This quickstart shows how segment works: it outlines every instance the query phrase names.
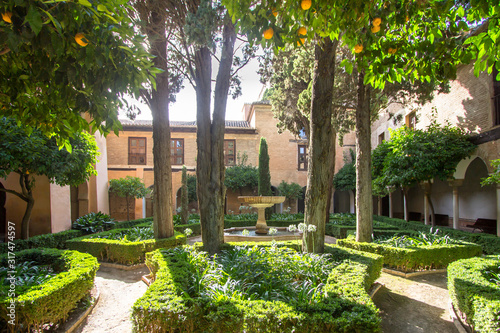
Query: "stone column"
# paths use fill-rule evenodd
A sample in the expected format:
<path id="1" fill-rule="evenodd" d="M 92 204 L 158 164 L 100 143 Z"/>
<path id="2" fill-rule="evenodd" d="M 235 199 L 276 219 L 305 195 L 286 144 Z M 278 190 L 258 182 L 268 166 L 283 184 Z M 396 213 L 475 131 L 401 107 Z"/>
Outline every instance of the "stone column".
<path id="1" fill-rule="evenodd" d="M 452 186 L 453 190 L 453 227 L 454 229 L 458 229 L 459 225 L 459 193 L 458 189 L 463 183 L 463 179 L 457 179 L 449 181 L 450 186 Z"/>
<path id="2" fill-rule="evenodd" d="M 424 217 L 425 225 L 430 225 L 429 217 L 430 211 L 429 206 L 429 202 L 427 198 L 427 194 L 430 193 L 431 186 L 431 182 L 426 181 L 422 183 L 421 186 L 424 191 Z"/>

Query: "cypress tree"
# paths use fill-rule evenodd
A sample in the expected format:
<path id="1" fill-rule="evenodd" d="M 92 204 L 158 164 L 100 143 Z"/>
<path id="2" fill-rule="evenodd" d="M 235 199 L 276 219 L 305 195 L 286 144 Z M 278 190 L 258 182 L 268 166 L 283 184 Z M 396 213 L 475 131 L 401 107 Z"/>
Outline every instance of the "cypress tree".
<path id="1" fill-rule="evenodd" d="M 187 176 L 187 169 L 184 165 L 182 169 L 181 185 L 182 183 L 181 192 L 181 218 L 182 224 L 187 224 L 188 222 L 188 214 L 189 216 L 188 207 L 188 197 Z"/>
<path id="2" fill-rule="evenodd" d="M 269 160 L 268 147 L 267 142 L 265 138 L 261 137 L 260 143 L 259 156 L 259 162 L 258 171 L 259 175 L 258 182 L 258 195 L 267 196 L 272 196 L 271 183 L 271 179 L 269 165 Z M 272 208 L 266 208 L 266 219 L 269 219 L 272 212 Z"/>

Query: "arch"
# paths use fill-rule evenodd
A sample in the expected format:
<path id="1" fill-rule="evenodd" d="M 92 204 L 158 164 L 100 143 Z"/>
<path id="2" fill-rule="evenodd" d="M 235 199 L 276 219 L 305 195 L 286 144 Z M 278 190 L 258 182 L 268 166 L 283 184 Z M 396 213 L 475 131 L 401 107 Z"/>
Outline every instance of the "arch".
<path id="1" fill-rule="evenodd" d="M 333 197 L 334 203 L 334 213 L 354 213 L 355 209 L 355 198 L 354 194 L 352 190 L 347 191 L 343 191 L 335 190 L 334 193 Z"/>
<path id="2" fill-rule="evenodd" d="M 488 166 L 483 159 L 483 158 L 477 155 L 471 155 L 471 156 L 460 161 L 457 166 L 454 175 L 453 173 L 453 178 L 456 179 L 464 179 L 466 174 L 467 170 L 472 162 L 476 159 L 480 159 L 486 166 L 487 169 L 489 167 Z"/>

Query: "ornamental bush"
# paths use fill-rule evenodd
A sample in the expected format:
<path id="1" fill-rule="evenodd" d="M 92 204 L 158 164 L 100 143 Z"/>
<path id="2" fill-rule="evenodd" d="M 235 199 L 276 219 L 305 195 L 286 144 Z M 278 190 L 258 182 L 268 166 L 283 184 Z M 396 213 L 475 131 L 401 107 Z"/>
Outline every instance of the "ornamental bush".
<path id="1" fill-rule="evenodd" d="M 127 240 L 128 234 L 139 233 L 135 228 L 130 229 L 115 229 L 108 231 L 94 234 L 70 240 L 66 243 L 68 248 L 70 249 L 88 253 L 101 260 L 106 261 L 123 264 L 135 264 L 144 262 L 145 257 L 145 253 L 152 251 L 158 248 L 169 248 L 181 245 L 186 244 L 186 236 L 181 233 L 176 231 L 173 237 L 161 239 L 154 239 L 152 234 L 150 234 L 151 239 L 145 239 L 141 236 L 140 240 L 134 241 Z M 146 228 L 138 228 L 141 229 L 148 229 Z"/>
<path id="2" fill-rule="evenodd" d="M 55 249 L 45 249 L 30 249 L 15 253 L 15 265 L 24 262 L 33 262 L 40 266 L 49 265 L 56 274 L 40 284 L 32 285 L 15 296 L 15 330 L 25 331 L 40 330 L 48 324 L 53 325 L 66 319 L 70 311 L 76 307 L 78 301 L 87 295 L 93 286 L 95 275 L 99 265 L 94 257 L 75 251 L 63 251 Z M 8 316 L 12 299 L 9 294 L 10 283 L 0 285 L 0 325 L 8 323 L 12 318 Z M 10 267 L 9 258 L 4 254 L 0 259 L 0 267 Z"/>
<path id="3" fill-rule="evenodd" d="M 430 245 L 407 248 L 394 247 L 389 245 L 370 243 L 357 242 L 351 238 L 346 239 L 340 239 L 336 241 L 338 245 L 344 247 L 366 252 L 381 254 L 384 258 L 384 265 L 388 267 L 407 272 L 418 270 L 445 268 L 452 262 L 457 260 L 481 255 L 482 251 L 480 246 L 471 243 L 451 244 L 428 246 Z"/>
<path id="4" fill-rule="evenodd" d="M 46 234 L 34 236 L 26 240 L 18 239 L 11 243 L 11 248 L 14 243 L 14 250 L 19 251 L 34 248 L 49 248 L 66 249 L 66 241 L 77 237 L 81 237 L 84 233 L 80 230 L 68 230 L 60 232 L 51 234 Z M 0 243 L 0 253 L 6 253 L 10 250 L 8 249 L 9 243 Z"/>
<path id="5" fill-rule="evenodd" d="M 482 233 L 472 233 L 441 226 L 439 228 L 439 233 L 443 234 L 447 234 L 452 238 L 477 244 L 481 246 L 484 253 L 489 255 L 492 254 L 500 254 L 500 238 L 494 235 Z M 409 221 L 409 222 L 403 220 L 381 216 L 375 216 L 374 220 L 383 222 L 387 224 L 392 225 L 400 229 L 420 231 L 424 232 L 429 230 L 429 226 L 418 222 Z"/>
<path id="6" fill-rule="evenodd" d="M 491 280 L 490 272 L 499 272 L 500 260 L 499 256 L 486 256 L 488 257 L 466 259 L 457 261 L 448 266 L 448 288 L 451 299 L 455 309 L 465 314 L 467 323 L 473 328 L 474 332 L 498 332 L 500 329 L 500 322 L 499 318 L 500 310 L 500 285 Z"/>
<path id="7" fill-rule="evenodd" d="M 378 311 L 366 291 L 380 274 L 382 263 L 380 256 L 331 246 L 325 246 L 326 257 L 295 252 L 300 245 L 296 242 L 286 242 L 274 247 L 269 243 L 257 246 L 239 246 L 224 244 L 216 262 L 200 249 L 186 247 L 167 250 L 161 249 L 147 254 L 146 262 L 155 277 L 155 281 L 141 298 L 137 300 L 132 309 L 132 318 L 135 332 L 169 332 L 179 330 L 188 332 L 380 332 Z M 308 272 L 315 272 L 309 277 L 321 279 L 323 284 L 311 288 L 311 282 L 303 278 L 299 269 L 286 270 L 288 260 Z M 291 283 L 283 281 L 290 276 L 295 280 Z M 295 292 L 287 293 L 294 286 Z"/>

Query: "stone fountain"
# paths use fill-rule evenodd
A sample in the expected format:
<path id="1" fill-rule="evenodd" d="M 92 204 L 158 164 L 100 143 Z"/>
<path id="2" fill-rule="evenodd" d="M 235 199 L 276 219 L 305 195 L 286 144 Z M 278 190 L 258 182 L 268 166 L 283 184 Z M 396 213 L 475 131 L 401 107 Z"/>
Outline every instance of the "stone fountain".
<path id="1" fill-rule="evenodd" d="M 258 209 L 258 218 L 255 229 L 255 233 L 258 234 L 264 235 L 268 234 L 268 227 L 265 218 L 265 209 L 274 205 L 274 204 L 283 203 L 286 197 L 282 196 L 239 196 L 238 200 L 250 206 Z"/>

